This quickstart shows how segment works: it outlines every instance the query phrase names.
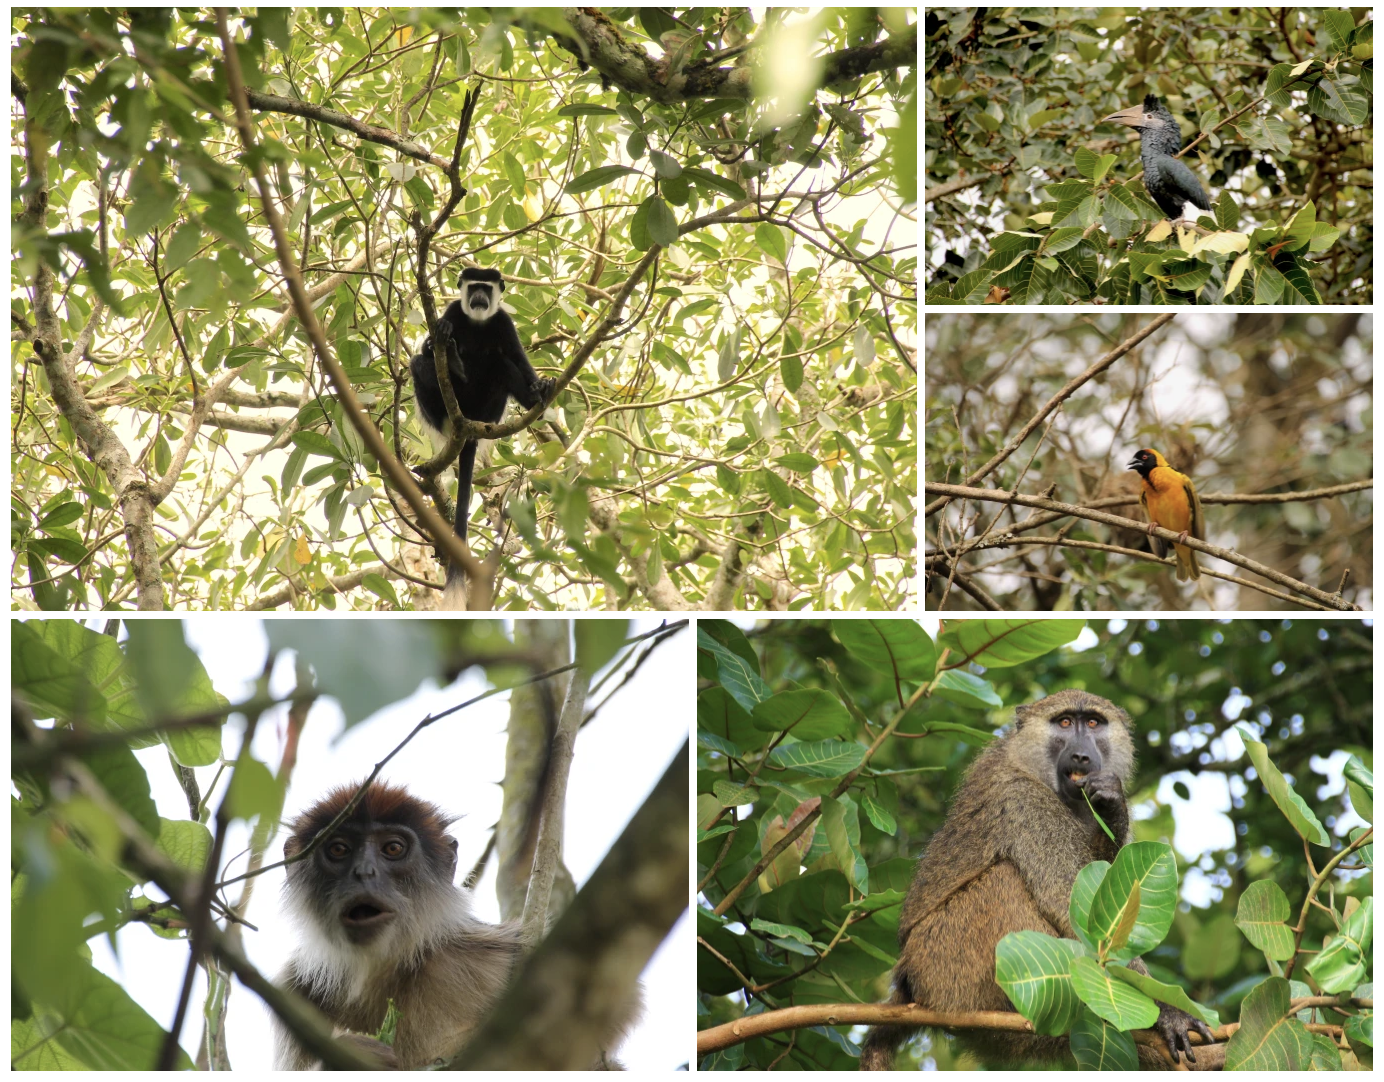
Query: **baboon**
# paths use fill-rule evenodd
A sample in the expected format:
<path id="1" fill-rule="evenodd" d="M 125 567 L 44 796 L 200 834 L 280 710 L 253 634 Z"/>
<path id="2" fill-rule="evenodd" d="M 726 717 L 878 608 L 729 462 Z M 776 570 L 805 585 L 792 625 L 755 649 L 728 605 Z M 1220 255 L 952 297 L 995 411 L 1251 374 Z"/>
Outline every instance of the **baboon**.
<path id="1" fill-rule="evenodd" d="M 1013 1011 L 1013 1006 L 995 980 L 995 946 L 1008 933 L 1026 930 L 1075 939 L 1069 918 L 1069 897 L 1078 871 L 1093 860 L 1111 861 L 1131 837 L 1124 787 L 1134 776 L 1134 754 L 1130 717 L 1111 701 L 1071 688 L 1016 709 L 1015 730 L 986 749 L 970 767 L 943 826 L 936 832 L 919 862 L 899 920 L 900 953 L 890 1003 L 917 1005 L 944 1012 Z M 960 1035 L 961 1044 L 989 1067 L 1074 1065 L 1067 1038 L 973 1030 Z M 895 1050 L 917 1027 L 890 1025 L 871 1028 L 862 1049 L 861 1070 L 890 1070 Z M 1213 1038 L 1203 1022 L 1162 1003 L 1157 1025 L 1176 1061 L 1179 1050 L 1195 1063 L 1187 1033 L 1194 1028 L 1209 1041 Z M 1137 1045 L 1142 1069 L 1168 1069 L 1168 1063 L 1157 1050 Z M 1112 841 L 1095 822 L 1083 792 L 1119 841 Z"/>

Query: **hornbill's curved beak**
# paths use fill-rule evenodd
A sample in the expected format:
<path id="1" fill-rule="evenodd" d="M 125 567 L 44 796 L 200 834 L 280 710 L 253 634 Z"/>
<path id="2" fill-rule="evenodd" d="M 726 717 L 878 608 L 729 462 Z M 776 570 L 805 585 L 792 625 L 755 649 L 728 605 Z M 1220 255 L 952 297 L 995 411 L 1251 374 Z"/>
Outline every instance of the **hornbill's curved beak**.
<path id="1" fill-rule="evenodd" d="M 1134 105 L 1103 118 L 1101 123 L 1112 122 L 1118 122 L 1136 128 L 1159 126 L 1163 123 L 1156 115 L 1146 111 L 1143 105 Z"/>

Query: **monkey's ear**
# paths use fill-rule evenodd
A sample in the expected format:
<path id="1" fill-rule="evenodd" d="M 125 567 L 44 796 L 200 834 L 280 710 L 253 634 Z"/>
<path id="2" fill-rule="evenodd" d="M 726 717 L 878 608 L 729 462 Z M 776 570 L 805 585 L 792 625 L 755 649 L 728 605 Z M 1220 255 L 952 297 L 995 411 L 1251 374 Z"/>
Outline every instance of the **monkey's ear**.
<path id="1" fill-rule="evenodd" d="M 447 858 L 448 866 L 448 879 L 450 880 L 454 878 L 455 873 L 458 861 L 458 843 L 456 839 L 446 835 L 445 839 L 448 844 L 449 853 Z"/>

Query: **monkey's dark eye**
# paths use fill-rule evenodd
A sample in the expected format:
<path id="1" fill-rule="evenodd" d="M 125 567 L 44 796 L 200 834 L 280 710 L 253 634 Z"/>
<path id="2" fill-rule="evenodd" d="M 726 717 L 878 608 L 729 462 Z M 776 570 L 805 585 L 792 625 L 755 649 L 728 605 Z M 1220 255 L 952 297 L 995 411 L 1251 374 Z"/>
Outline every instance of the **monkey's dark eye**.
<path id="1" fill-rule="evenodd" d="M 381 850 L 382 854 L 389 858 L 396 859 L 403 857 L 407 851 L 407 847 L 402 840 L 395 838 L 387 841 L 382 845 Z"/>
<path id="2" fill-rule="evenodd" d="M 1072 723 L 1072 718 L 1064 715 L 1055 719 L 1057 724 L 1063 727 L 1070 727 Z"/>
<path id="3" fill-rule="evenodd" d="M 343 840 L 335 840 L 327 844 L 326 853 L 331 859 L 337 860 L 344 859 L 349 853 L 351 849 Z"/>

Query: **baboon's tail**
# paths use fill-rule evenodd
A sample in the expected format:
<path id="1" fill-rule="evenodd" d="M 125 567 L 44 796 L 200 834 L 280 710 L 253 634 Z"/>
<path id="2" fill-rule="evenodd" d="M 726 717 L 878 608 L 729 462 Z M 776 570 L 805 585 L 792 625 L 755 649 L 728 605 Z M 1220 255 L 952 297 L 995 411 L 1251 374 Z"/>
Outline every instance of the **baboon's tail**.
<path id="1" fill-rule="evenodd" d="M 863 1043 L 859 1070 L 891 1070 L 895 1053 L 899 1045 L 917 1031 L 918 1027 L 901 1025 L 878 1025 L 870 1028 Z M 896 980 L 896 985 L 887 1003 L 891 1005 L 905 1005 L 913 1001 L 905 982 L 901 978 Z"/>

